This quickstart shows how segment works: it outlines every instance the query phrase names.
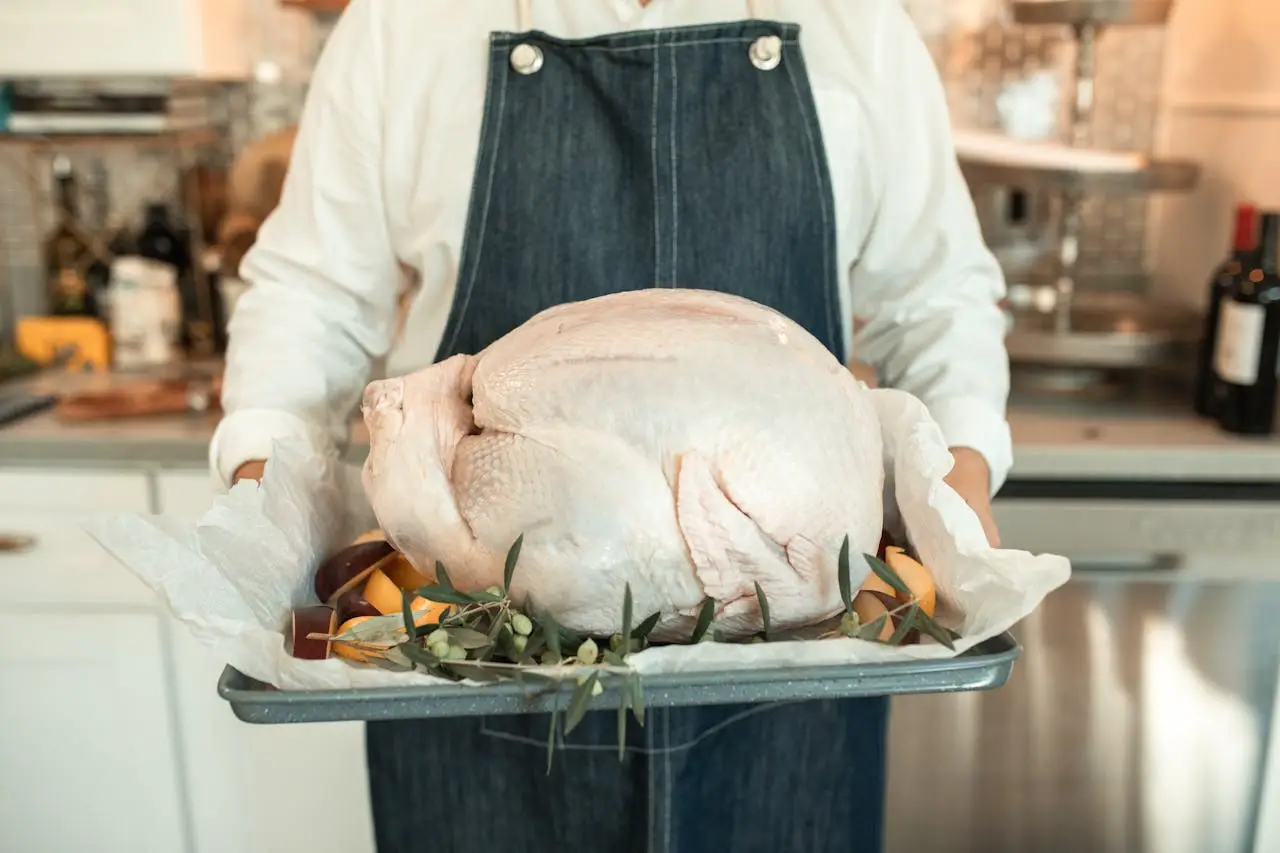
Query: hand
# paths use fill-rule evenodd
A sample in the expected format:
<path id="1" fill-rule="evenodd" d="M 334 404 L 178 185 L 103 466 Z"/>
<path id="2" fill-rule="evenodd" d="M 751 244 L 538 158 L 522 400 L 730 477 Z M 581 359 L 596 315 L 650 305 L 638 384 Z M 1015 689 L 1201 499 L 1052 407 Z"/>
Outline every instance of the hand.
<path id="1" fill-rule="evenodd" d="M 990 504 L 990 478 L 989 469 L 983 456 L 973 449 L 965 447 L 955 447 L 951 449 L 955 463 L 953 469 L 945 478 L 946 482 L 966 501 L 979 517 L 988 540 L 993 548 L 1000 548 L 1000 538 Z"/>
<path id="2" fill-rule="evenodd" d="M 243 464 L 234 472 L 232 480 L 233 485 L 241 480 L 248 479 L 260 482 L 265 470 L 265 460 L 253 460 Z"/>
<path id="3" fill-rule="evenodd" d="M 875 369 L 869 364 L 857 360 L 853 360 L 849 363 L 848 368 L 855 378 L 863 382 L 870 388 L 874 389 L 878 387 L 878 377 Z"/>

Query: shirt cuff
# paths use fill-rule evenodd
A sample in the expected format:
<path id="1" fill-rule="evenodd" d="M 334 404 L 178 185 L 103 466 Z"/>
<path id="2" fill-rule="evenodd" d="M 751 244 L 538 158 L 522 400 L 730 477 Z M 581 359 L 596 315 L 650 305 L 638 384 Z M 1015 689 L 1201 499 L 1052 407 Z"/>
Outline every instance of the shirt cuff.
<path id="1" fill-rule="evenodd" d="M 1012 467 L 1013 455 L 1011 431 L 1006 416 L 986 402 L 975 398 L 954 398 L 931 403 L 928 409 L 950 447 L 968 447 L 978 452 L 985 460 L 989 470 L 991 496 L 995 495 L 1003 485 Z"/>
<path id="2" fill-rule="evenodd" d="M 277 440 L 300 438 L 315 446 L 318 440 L 318 429 L 302 418 L 287 411 L 266 409 L 245 409 L 225 415 L 216 428 L 209 447 L 209 464 L 216 481 L 224 490 L 230 488 L 235 471 L 246 462 L 268 459 Z"/>

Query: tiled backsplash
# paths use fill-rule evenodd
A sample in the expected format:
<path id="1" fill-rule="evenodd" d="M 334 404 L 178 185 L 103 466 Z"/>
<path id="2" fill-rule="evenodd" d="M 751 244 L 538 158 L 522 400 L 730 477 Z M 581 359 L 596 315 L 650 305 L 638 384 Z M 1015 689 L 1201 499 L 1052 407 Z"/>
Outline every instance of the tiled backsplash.
<path id="1" fill-rule="evenodd" d="M 219 87 L 217 94 L 227 138 L 224 145 L 199 152 L 199 160 L 227 160 L 245 141 L 296 122 L 316 54 L 332 23 L 299 11 L 281 8 L 275 0 L 252 0 L 254 22 L 249 37 L 255 40 L 254 53 L 260 59 L 259 79 L 244 86 Z M 40 238 L 52 227 L 53 212 L 50 205 L 52 148 L 34 149 L 26 146 L 0 143 L 0 292 L 8 285 L 17 315 L 43 311 L 44 295 L 39 253 Z M 149 201 L 165 201 L 176 206 L 178 181 L 182 163 L 196 156 L 165 145 L 134 146 L 114 144 L 98 146 L 78 146 L 62 149 L 71 158 L 79 180 L 81 208 L 101 221 L 109 214 L 136 224 Z M 104 174 L 108 199 L 107 211 L 94 210 L 95 174 Z M 5 301 L 0 299 L 0 336 L 11 324 L 5 314 Z"/>
<path id="2" fill-rule="evenodd" d="M 1066 28 L 1021 28 L 1004 21 L 1002 0 L 903 0 L 927 41 L 944 79 L 955 124 L 969 127 L 998 128 L 995 103 L 1002 86 L 1040 70 L 1049 70 L 1064 84 L 1075 47 Z M 232 87 L 224 92 L 228 118 L 227 156 L 247 140 L 297 121 L 311 67 L 333 21 L 279 8 L 274 0 L 254 0 L 256 22 L 252 33 L 261 62 L 259 79 L 245 87 Z M 1162 29 L 1121 29 L 1105 32 L 1099 45 L 1097 103 L 1092 133 L 1095 146 L 1149 150 L 1154 136 L 1163 46 Z M 0 284 L 10 282 L 19 314 L 39 311 L 43 301 L 38 252 L 39 237 L 50 227 L 48 158 L 23 154 L 19 149 L 0 147 Z M 1081 262 L 1081 274 L 1133 274 L 1141 269 L 1148 201 L 1139 198 L 1088 202 Z M 175 199 L 176 173 L 171 157 L 155 150 L 136 151 L 119 148 L 77 150 L 73 158 L 86 180 L 94 158 L 106 166 L 112 211 L 136 219 L 148 199 Z M 973 187 L 985 225 L 993 241 L 1000 239 L 1001 222 L 984 203 L 984 189 Z"/>

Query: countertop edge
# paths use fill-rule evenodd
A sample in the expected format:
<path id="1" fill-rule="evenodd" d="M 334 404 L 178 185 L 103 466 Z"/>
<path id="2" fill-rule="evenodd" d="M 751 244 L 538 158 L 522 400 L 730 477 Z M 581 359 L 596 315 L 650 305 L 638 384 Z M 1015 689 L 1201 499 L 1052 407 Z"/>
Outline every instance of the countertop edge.
<path id="1" fill-rule="evenodd" d="M 1072 444 L 1034 444 L 1014 445 L 1014 465 L 1007 480 L 1178 480 L 1256 482 L 1280 482 L 1280 445 L 1119 447 L 1080 442 Z M 30 436 L 0 439 L 0 467 L 42 468 L 153 469 L 208 471 L 207 443 L 190 438 L 86 438 L 82 440 Z M 352 442 L 343 453 L 344 462 L 361 465 L 368 449 L 364 442 Z"/>

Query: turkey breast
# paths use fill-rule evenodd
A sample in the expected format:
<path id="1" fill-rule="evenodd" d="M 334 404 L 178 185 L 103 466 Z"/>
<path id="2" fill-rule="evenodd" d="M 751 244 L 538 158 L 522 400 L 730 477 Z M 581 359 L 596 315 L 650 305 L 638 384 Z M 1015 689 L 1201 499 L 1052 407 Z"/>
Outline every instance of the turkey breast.
<path id="1" fill-rule="evenodd" d="M 717 628 L 734 637 L 760 630 L 756 583 L 764 590 L 775 628 L 812 624 L 840 611 L 836 557 L 846 534 L 854 553 L 875 553 L 882 528 L 884 475 L 880 426 L 865 388 L 815 338 L 785 316 L 743 298 L 698 290 L 657 289 L 614 294 L 544 310 L 478 354 L 454 356 L 410 375 L 369 383 L 362 405 L 371 447 L 363 472 L 365 489 L 381 527 L 414 564 L 428 571 L 438 559 L 461 590 L 501 584 L 506 550 L 523 533 L 522 552 L 510 593 L 519 606 L 548 613 L 574 631 L 600 636 L 619 632 L 625 584 L 631 584 L 636 622 L 655 611 L 662 615 L 654 639 L 686 638 L 704 596 L 717 601 Z M 866 568 L 855 560 L 852 582 L 856 589 Z"/>

